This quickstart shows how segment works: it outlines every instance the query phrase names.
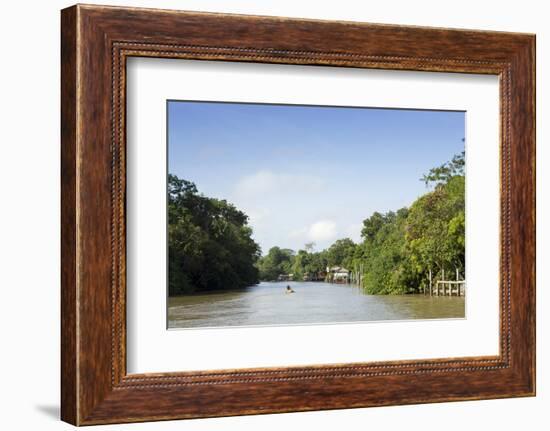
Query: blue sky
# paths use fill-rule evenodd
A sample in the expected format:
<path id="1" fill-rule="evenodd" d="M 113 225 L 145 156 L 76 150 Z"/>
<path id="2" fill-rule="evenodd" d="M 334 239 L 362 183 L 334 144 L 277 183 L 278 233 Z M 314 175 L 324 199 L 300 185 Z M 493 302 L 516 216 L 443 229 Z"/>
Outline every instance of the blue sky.
<path id="1" fill-rule="evenodd" d="M 195 183 L 201 193 L 207 196 L 225 199 L 249 215 L 255 239 L 260 245 L 264 254 L 274 245 L 298 250 L 307 242 L 316 242 L 315 250 L 323 250 L 337 239 L 347 237 L 359 242 L 362 221 L 376 211 L 383 212 L 407 206 L 427 190 L 420 178 L 428 170 L 445 162 L 464 149 L 465 112 L 252 104 L 169 101 L 168 106 L 168 172 Z"/>

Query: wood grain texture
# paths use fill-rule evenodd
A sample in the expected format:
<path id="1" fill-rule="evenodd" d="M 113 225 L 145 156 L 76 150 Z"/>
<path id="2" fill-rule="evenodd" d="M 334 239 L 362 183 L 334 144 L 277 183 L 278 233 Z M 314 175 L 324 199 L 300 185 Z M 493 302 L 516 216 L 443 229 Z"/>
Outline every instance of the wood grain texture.
<path id="1" fill-rule="evenodd" d="M 61 31 L 61 190 L 61 253 L 62 257 L 61 276 L 62 289 L 61 294 L 61 361 L 62 365 L 61 376 L 61 416 L 63 420 L 72 423 L 77 423 L 78 398 L 77 391 L 77 317 L 76 280 L 76 214 L 77 210 L 76 199 L 76 83 L 76 64 L 77 60 L 76 43 L 76 9 L 72 8 L 62 14 Z"/>
<path id="2" fill-rule="evenodd" d="M 534 35 L 245 16 L 80 5 L 62 10 L 62 419 L 75 425 L 358 407 L 533 395 L 535 390 L 535 194 L 534 89 L 535 39 Z M 126 375 L 125 339 L 126 273 L 125 248 L 126 58 L 136 56 L 368 68 L 495 74 L 500 77 L 501 132 L 501 209 L 500 354 L 495 357 L 442 358 L 430 360 L 236 370 Z"/>

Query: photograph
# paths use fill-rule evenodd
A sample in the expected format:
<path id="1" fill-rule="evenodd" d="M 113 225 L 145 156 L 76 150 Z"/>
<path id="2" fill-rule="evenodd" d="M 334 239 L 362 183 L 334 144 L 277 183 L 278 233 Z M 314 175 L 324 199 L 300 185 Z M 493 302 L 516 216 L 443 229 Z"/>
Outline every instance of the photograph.
<path id="1" fill-rule="evenodd" d="M 167 180 L 168 328 L 206 328 L 248 326 L 347 323 L 415 319 L 465 319 L 466 274 L 465 245 L 465 112 L 458 111 L 169 100 L 167 104 L 168 176 Z"/>
<path id="2" fill-rule="evenodd" d="M 539 389 L 550 382 L 540 371 L 544 358 L 545 303 L 537 302 L 544 277 L 545 246 L 546 193 L 536 194 L 550 174 L 535 138 L 545 131 L 545 97 L 535 89 L 545 85 L 544 44 L 550 37 L 543 6 L 529 0 L 514 8 L 465 1 L 451 13 L 432 0 L 428 4 L 332 3 L 317 7 L 292 1 L 260 2 L 256 6 L 204 1 L 171 10 L 172 5 L 146 1 L 138 5 L 125 0 L 115 5 L 36 3 L 33 13 L 13 2 L 6 8 L 7 41 L 17 41 L 6 58 L 18 67 L 4 67 L 8 111 L 14 114 L 5 126 L 7 209 L 7 258 L 21 256 L 20 264 L 8 260 L 4 317 L 10 355 L 5 355 L 10 406 L 4 429 L 52 429 L 90 425 L 170 429 L 193 428 L 253 430 L 363 428 L 437 430 L 444 423 L 461 430 L 479 427 L 480 417 L 504 431 L 545 422 L 548 400 Z"/>

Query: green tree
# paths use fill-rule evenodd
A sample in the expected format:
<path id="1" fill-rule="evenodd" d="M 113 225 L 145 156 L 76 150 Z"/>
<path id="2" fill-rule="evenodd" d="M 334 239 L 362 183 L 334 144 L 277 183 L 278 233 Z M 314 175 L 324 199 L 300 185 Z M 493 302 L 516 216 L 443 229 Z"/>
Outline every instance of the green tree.
<path id="1" fill-rule="evenodd" d="M 282 249 L 276 246 L 270 249 L 266 256 L 261 257 L 258 262 L 257 266 L 259 270 L 259 276 L 261 280 L 270 281 L 276 280 L 279 275 L 291 273 L 295 258 L 293 250 L 287 249 Z"/>
<path id="2" fill-rule="evenodd" d="M 326 250 L 313 252 L 315 244 L 309 243 L 296 253 L 292 250 L 273 247 L 261 259 L 259 247 L 251 238 L 252 231 L 248 224 L 248 217 L 226 201 L 208 198 L 200 194 L 194 184 L 171 175 L 169 179 L 169 281 L 171 294 L 200 290 L 235 288 L 254 284 L 259 280 L 275 280 L 282 274 L 293 273 L 296 280 L 319 275 L 328 266 L 342 266 L 353 272 L 354 277 L 370 294 L 399 294 L 419 292 L 429 273 L 464 271 L 465 253 L 465 201 L 464 152 L 454 156 L 450 161 L 432 169 L 421 178 L 430 190 L 414 201 L 410 207 L 384 213 L 376 212 L 363 221 L 362 242 L 356 245 L 349 237 L 337 240 Z"/>
<path id="3" fill-rule="evenodd" d="M 309 267 L 310 261 L 310 254 L 305 250 L 299 250 L 295 257 L 292 268 L 292 272 L 296 280 L 301 280 L 307 272 L 307 268 Z"/>
<path id="4" fill-rule="evenodd" d="M 364 262 L 362 283 L 367 292 L 373 294 L 387 294 L 410 293 L 415 291 L 417 278 L 410 264 L 406 251 L 405 226 L 408 215 L 408 208 L 403 208 L 395 212 L 391 211 L 385 214 L 376 213 L 369 219 L 365 220 L 364 225 L 369 227 L 362 245 Z"/>
<path id="5" fill-rule="evenodd" d="M 451 179 L 456 176 L 464 176 L 465 162 L 465 153 L 464 151 L 459 154 L 455 155 L 451 160 L 437 167 L 433 168 L 420 179 L 425 182 L 426 186 L 443 184 L 447 183 Z"/>
<path id="6" fill-rule="evenodd" d="M 256 284 L 260 278 L 255 264 L 260 254 L 259 246 L 252 240 L 252 230 L 248 224 L 248 216 L 226 201 L 206 197 L 198 192 L 197 187 L 191 182 L 181 179 L 174 175 L 168 175 L 168 222 L 169 294 L 174 295 L 199 291 L 236 289 Z"/>
<path id="7" fill-rule="evenodd" d="M 411 293 L 419 291 L 431 271 L 435 274 L 445 271 L 464 270 L 465 252 L 465 201 L 464 152 L 454 156 L 452 160 L 430 170 L 422 179 L 432 190 L 420 197 L 408 208 L 384 214 L 377 212 L 363 222 L 362 236 L 363 241 L 357 248 L 353 256 L 351 267 L 354 271 L 360 271 L 362 284 L 369 293 Z"/>
<path id="8" fill-rule="evenodd" d="M 345 266 L 350 264 L 355 251 L 356 244 L 349 238 L 345 238 L 335 241 L 326 251 L 326 256 L 327 262 L 329 266 Z"/>
<path id="9" fill-rule="evenodd" d="M 464 265 L 465 232 L 464 193 L 464 177 L 456 175 L 448 179 L 446 183 L 439 183 L 433 191 L 426 194 L 413 203 L 407 222 L 406 238 L 412 261 L 419 272 L 427 272 L 431 270 L 435 272 L 446 270 L 463 269 Z"/>
<path id="10" fill-rule="evenodd" d="M 307 252 L 311 253 L 315 247 L 315 242 L 309 242 L 304 245 L 304 248 Z"/>
<path id="11" fill-rule="evenodd" d="M 363 221 L 363 227 L 361 233 L 362 238 L 366 241 L 373 241 L 375 238 L 378 232 L 386 223 L 390 222 L 391 217 L 393 216 L 392 211 L 386 214 L 382 214 L 378 212 L 374 212 L 371 217 L 368 218 Z"/>

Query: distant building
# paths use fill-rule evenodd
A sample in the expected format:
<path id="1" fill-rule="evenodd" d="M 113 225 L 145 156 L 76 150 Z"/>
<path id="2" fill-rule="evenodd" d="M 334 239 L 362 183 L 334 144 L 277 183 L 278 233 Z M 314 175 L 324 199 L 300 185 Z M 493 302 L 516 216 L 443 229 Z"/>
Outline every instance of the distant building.
<path id="1" fill-rule="evenodd" d="M 322 271 L 315 273 L 308 273 L 304 274 L 303 279 L 303 281 L 324 281 L 326 278 L 326 272 Z"/>
<path id="2" fill-rule="evenodd" d="M 327 274 L 326 278 L 327 282 L 336 283 L 349 283 L 350 279 L 350 271 L 343 267 L 337 266 L 327 267 Z"/>
<path id="3" fill-rule="evenodd" d="M 294 277 L 294 274 L 280 274 L 278 277 L 278 281 L 292 281 Z"/>

